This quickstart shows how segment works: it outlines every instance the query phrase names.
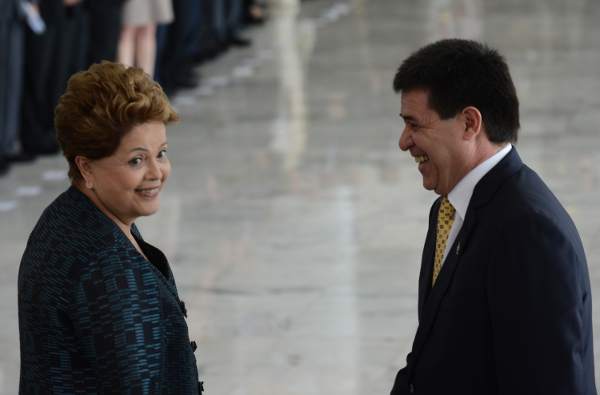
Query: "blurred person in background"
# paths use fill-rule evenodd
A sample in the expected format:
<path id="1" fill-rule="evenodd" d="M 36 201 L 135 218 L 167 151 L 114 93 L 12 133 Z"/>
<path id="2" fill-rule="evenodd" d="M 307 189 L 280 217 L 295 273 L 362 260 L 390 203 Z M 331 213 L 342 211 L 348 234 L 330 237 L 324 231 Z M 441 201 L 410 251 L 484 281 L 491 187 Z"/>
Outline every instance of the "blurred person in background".
<path id="1" fill-rule="evenodd" d="M 243 38 L 240 33 L 245 24 L 258 24 L 265 21 L 267 7 L 265 1 L 234 0 L 173 0 L 175 19 L 172 24 L 159 29 L 159 45 L 157 63 L 157 78 L 169 95 L 174 94 L 177 90 L 195 88 L 200 84 L 201 76 L 196 66 L 213 59 L 226 52 L 232 45 L 244 47 L 250 45 L 250 40 Z"/>
<path id="2" fill-rule="evenodd" d="M 44 0 L 39 3 L 40 14 L 46 25 L 45 31 L 41 34 L 37 34 L 27 29 L 25 44 L 25 58 L 23 100 L 22 105 L 22 119 L 20 133 L 21 146 L 24 153 L 33 156 L 55 154 L 60 150 L 56 141 L 53 120 L 54 109 L 69 77 L 75 72 L 83 69 L 84 34 L 86 30 L 84 11 L 79 0 Z"/>
<path id="3" fill-rule="evenodd" d="M 245 0 L 223 0 L 214 2 L 215 21 L 217 33 L 220 41 L 226 46 L 247 47 L 251 45 L 251 41 L 247 38 L 243 37 L 241 33 L 243 27 L 245 14 L 244 10 Z"/>
<path id="4" fill-rule="evenodd" d="M 16 157 L 20 116 L 20 109 L 22 89 L 24 46 L 24 23 L 22 17 L 21 0 L 0 0 L 0 7 L 0 175 L 5 174 L 9 169 L 11 161 Z"/>
<path id="5" fill-rule="evenodd" d="M 159 48 L 158 52 L 156 76 L 168 95 L 173 95 L 180 89 L 189 89 L 197 87 L 200 83 L 200 75 L 192 59 L 194 50 L 201 38 L 202 26 L 207 23 L 202 7 L 211 0 L 173 0 L 174 21 L 167 26 L 163 26 L 159 31 Z"/>
<path id="6" fill-rule="evenodd" d="M 122 11 L 125 0 L 86 0 L 85 5 L 87 10 L 88 22 L 87 66 L 95 63 L 99 63 L 104 60 L 113 61 L 117 60 L 117 48 L 122 28 Z"/>
<path id="7" fill-rule="evenodd" d="M 18 301 L 21 365 L 19 394 L 62 393 L 120 393 L 189 395 L 201 393 L 202 385 L 198 382 L 194 343 L 189 341 L 185 306 L 179 298 L 174 278 L 166 258 L 160 250 L 144 241 L 135 223 L 137 218 L 154 214 L 159 208 L 160 194 L 171 171 L 167 150 L 166 125 L 179 119 L 159 85 L 140 69 L 105 61 L 73 76 L 57 107 L 55 120 L 58 140 L 68 162 L 71 186 L 45 209 L 30 236 L 20 264 L 18 283 Z"/>
<path id="8" fill-rule="evenodd" d="M 157 24 L 165 24 L 170 23 L 173 19 L 173 7 L 172 0 L 127 0 L 124 5 L 122 19 L 123 26 L 122 27 L 118 49 L 118 61 L 126 65 L 140 67 L 151 76 L 154 76 L 154 72 L 156 60 L 156 28 Z"/>

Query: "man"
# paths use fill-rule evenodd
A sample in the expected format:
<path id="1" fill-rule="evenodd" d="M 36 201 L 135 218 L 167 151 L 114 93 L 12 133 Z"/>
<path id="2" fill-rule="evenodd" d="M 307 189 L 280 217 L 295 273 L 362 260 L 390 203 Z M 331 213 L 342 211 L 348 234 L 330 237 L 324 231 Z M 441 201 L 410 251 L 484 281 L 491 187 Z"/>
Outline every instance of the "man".
<path id="1" fill-rule="evenodd" d="M 417 394 L 422 395 L 477 395 L 496 394 L 595 395 L 590 283 L 584 250 L 573 222 L 556 198 L 535 172 L 524 165 L 512 143 L 516 142 L 519 125 L 518 99 L 505 61 L 496 51 L 474 41 L 451 39 L 437 42 L 420 49 L 403 62 L 395 76 L 394 89 L 401 94 L 401 116 L 406 124 L 398 145 L 416 159 L 426 189 L 434 191 L 440 196 L 431 209 L 419 280 L 418 328 L 407 364 L 397 375 L 391 395 Z"/>

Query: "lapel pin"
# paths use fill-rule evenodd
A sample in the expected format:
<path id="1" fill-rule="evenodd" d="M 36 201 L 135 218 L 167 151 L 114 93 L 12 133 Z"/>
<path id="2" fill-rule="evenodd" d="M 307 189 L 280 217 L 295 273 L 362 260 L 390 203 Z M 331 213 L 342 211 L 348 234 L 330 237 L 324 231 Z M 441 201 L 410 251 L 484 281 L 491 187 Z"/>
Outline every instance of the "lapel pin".
<path id="1" fill-rule="evenodd" d="M 461 248 L 460 240 L 457 244 L 456 251 L 456 255 L 459 255 L 460 251 L 460 246 Z"/>

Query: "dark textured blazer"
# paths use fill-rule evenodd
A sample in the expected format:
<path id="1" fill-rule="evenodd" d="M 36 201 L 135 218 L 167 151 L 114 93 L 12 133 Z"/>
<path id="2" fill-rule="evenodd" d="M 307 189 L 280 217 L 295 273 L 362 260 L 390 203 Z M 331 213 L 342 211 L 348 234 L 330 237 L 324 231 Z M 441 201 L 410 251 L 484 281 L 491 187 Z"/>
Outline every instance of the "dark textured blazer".
<path id="1" fill-rule="evenodd" d="M 194 350 L 196 344 L 190 344 L 185 317 L 185 307 L 179 298 L 173 276 L 165 257 L 159 250 L 144 242 L 134 225 L 133 233 L 150 262 L 138 252 L 114 222 L 107 217 L 80 191 L 72 187 L 57 198 L 43 213 L 29 238 L 20 266 L 18 284 L 19 324 L 21 353 L 20 394 L 198 394 L 199 388 Z"/>
<path id="2" fill-rule="evenodd" d="M 595 395 L 591 294 L 586 258 L 578 233 L 568 214 L 536 173 L 524 165 L 513 147 L 509 154 L 481 179 L 475 188 L 461 229 L 445 261 L 435 286 L 431 286 L 437 214 L 440 199 L 432 207 L 422 261 L 419 284 L 418 328 L 411 353 L 407 356 L 407 366 L 398 373 L 392 394 L 448 395 Z"/>

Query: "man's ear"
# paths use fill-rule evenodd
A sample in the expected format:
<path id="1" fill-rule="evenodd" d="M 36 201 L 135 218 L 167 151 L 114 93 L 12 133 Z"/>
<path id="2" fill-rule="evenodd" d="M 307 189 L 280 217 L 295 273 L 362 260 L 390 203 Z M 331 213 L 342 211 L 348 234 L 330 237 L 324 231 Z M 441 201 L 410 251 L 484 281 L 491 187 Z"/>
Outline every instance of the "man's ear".
<path id="1" fill-rule="evenodd" d="M 94 189 L 94 178 L 91 164 L 91 160 L 83 156 L 77 156 L 73 159 L 84 181 L 86 188 L 90 189 Z"/>
<path id="2" fill-rule="evenodd" d="M 465 140 L 470 140 L 477 137 L 481 133 L 483 129 L 483 123 L 482 116 L 480 112 L 477 108 L 472 106 L 468 106 L 462 110 L 461 115 L 463 119 L 465 127 L 465 130 L 463 135 Z"/>

